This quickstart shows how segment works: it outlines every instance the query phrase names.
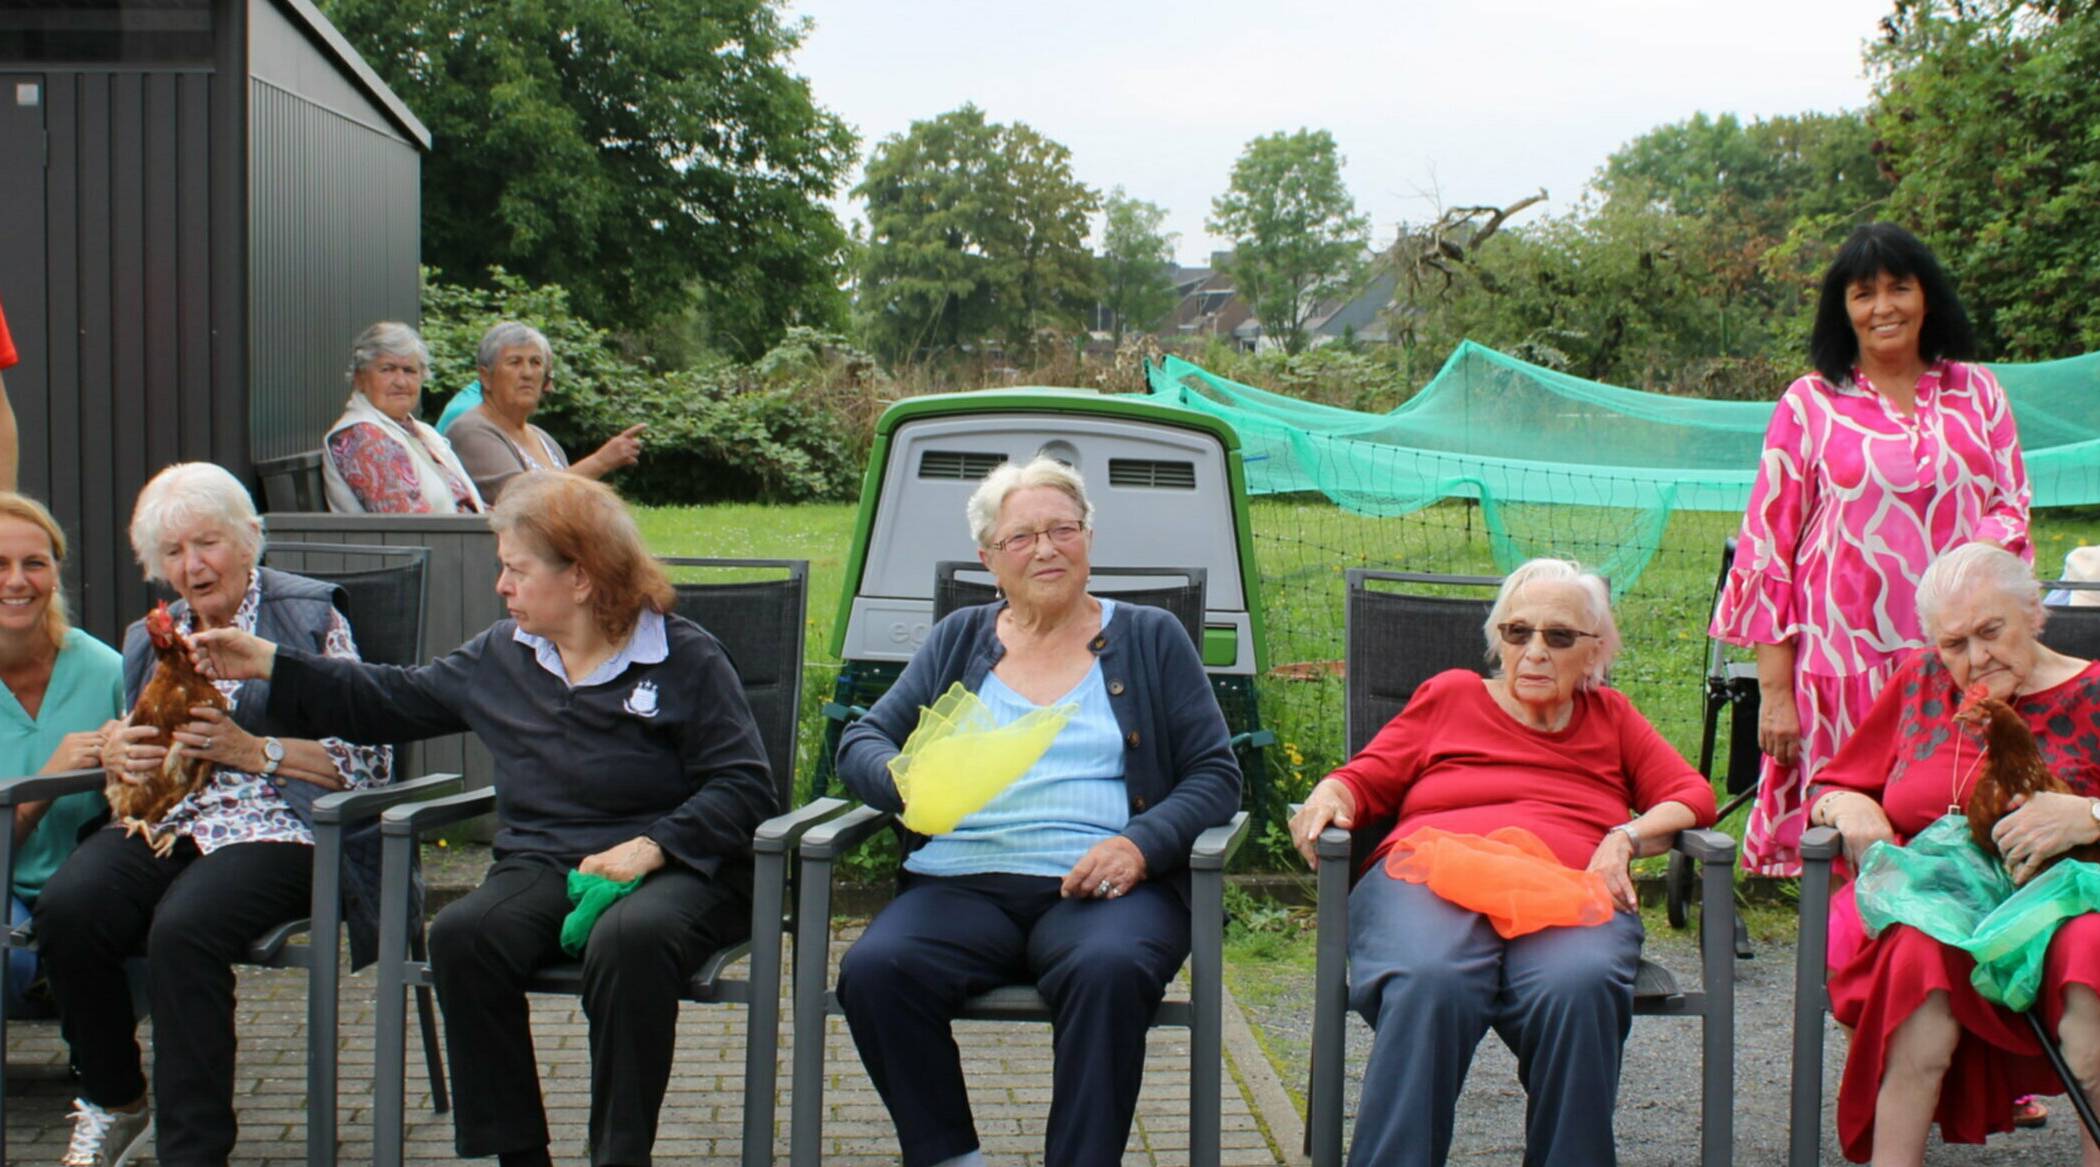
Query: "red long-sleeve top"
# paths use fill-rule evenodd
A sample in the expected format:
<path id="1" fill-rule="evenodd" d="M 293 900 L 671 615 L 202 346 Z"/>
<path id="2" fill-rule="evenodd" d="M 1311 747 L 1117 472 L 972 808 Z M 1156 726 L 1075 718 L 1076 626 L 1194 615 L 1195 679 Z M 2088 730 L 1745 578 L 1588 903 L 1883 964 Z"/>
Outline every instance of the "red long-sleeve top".
<path id="1" fill-rule="evenodd" d="M 1690 807 L 1700 827 L 1713 823 L 1717 808 L 1710 783 L 1663 739 L 1622 693 L 1606 688 L 1576 691 L 1571 718 L 1561 731 L 1548 733 L 1525 727 L 1497 704 L 1475 672 L 1454 670 L 1439 674 L 1418 688 L 1404 709 L 1351 760 L 1332 774 L 1354 794 L 1359 823 L 1397 815 L 1398 821 L 1373 857 L 1380 857 L 1401 837 L 1423 825 L 1482 836 L 1504 825 L 1522 827 L 1536 834 L 1565 865 L 1584 868 L 1608 829 L 1667 800 Z"/>

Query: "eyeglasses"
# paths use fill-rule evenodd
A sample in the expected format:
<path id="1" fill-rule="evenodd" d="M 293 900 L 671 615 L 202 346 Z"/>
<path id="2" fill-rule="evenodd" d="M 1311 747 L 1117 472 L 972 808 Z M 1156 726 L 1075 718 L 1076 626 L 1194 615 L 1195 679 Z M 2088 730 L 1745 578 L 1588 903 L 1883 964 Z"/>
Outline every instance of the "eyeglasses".
<path id="1" fill-rule="evenodd" d="M 1044 529 L 1018 532 L 988 545 L 991 549 L 1016 554 L 1025 554 L 1033 550 L 1038 536 L 1048 536 L 1054 546 L 1063 549 L 1075 546 L 1087 528 L 1079 523 L 1063 522 Z"/>
<path id="2" fill-rule="evenodd" d="M 1504 643 L 1519 647 L 1528 646 L 1535 634 L 1542 636 L 1548 649 L 1563 650 L 1573 647 L 1579 638 L 1601 639 L 1600 634 L 1563 627 L 1536 627 L 1521 623 L 1505 623 L 1497 625 L 1497 631 Z"/>

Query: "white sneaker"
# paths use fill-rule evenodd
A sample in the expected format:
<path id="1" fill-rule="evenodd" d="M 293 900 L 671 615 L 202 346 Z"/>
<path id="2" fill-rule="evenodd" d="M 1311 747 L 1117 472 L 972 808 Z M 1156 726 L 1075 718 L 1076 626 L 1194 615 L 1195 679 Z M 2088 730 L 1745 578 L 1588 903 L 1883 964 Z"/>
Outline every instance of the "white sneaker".
<path id="1" fill-rule="evenodd" d="M 77 1097 L 69 1118 L 74 1127 L 67 1151 L 60 1161 L 61 1167 L 123 1167 L 144 1149 L 151 1127 L 150 1109 L 142 1107 L 136 1112 L 110 1111 Z"/>

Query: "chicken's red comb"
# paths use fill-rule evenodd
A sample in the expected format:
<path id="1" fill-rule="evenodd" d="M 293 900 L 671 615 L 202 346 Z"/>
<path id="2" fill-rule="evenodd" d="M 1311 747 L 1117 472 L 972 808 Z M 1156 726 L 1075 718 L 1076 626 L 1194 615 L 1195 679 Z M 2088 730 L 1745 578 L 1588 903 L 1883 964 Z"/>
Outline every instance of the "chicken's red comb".
<path id="1" fill-rule="evenodd" d="M 1967 712 L 1973 709 L 1984 701 L 1990 699 L 1990 690 L 1986 684 L 1979 682 L 1970 686 L 1964 691 L 1962 700 L 1957 709 L 1957 714 Z"/>

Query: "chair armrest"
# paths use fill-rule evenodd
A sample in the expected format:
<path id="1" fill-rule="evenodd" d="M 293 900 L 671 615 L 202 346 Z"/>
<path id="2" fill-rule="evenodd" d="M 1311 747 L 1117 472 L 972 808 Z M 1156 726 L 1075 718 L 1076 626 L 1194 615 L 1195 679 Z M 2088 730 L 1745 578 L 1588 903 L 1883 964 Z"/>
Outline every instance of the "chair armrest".
<path id="1" fill-rule="evenodd" d="M 314 803 L 314 820 L 316 825 L 349 823 L 375 818 L 390 807 L 405 802 L 418 801 L 457 790 L 463 780 L 458 773 L 436 773 L 410 781 L 369 789 L 342 791 L 325 795 Z"/>
<path id="2" fill-rule="evenodd" d="M 1672 848 L 1694 860 L 1705 863 L 1733 863 L 1737 847 L 1735 841 L 1724 833 L 1709 829 L 1691 828 L 1679 832 Z"/>
<path id="3" fill-rule="evenodd" d="M 430 800 L 394 806 L 386 810 L 381 817 L 382 834 L 389 837 L 413 837 L 435 828 L 471 819 L 494 811 L 495 798 L 493 788 L 481 788 Z"/>
<path id="4" fill-rule="evenodd" d="M 46 775 L 42 774 L 0 779 L 0 806 L 13 806 L 28 802 L 41 801 L 73 793 L 102 789 L 107 781 L 107 773 L 100 769 L 81 769 L 60 772 Z"/>
<path id="5" fill-rule="evenodd" d="M 770 854 L 791 851 L 810 830 L 844 812 L 851 804 L 845 800 L 827 797 L 814 800 L 798 809 L 769 819 L 760 824 L 754 835 L 754 852 Z"/>
<path id="6" fill-rule="evenodd" d="M 1195 871 L 1221 871 L 1245 841 L 1250 829 L 1250 817 L 1246 811 L 1238 811 L 1228 823 L 1207 829 L 1200 833 L 1192 846 L 1189 859 L 1190 868 Z"/>
<path id="7" fill-rule="evenodd" d="M 1799 842 L 1799 851 L 1804 861 L 1817 861 L 1828 862 L 1841 853 L 1843 845 L 1842 837 L 1835 827 L 1819 826 L 1804 831 Z"/>
<path id="8" fill-rule="evenodd" d="M 892 822 L 895 817 L 889 813 L 863 804 L 810 830 L 803 836 L 800 852 L 807 859 L 828 861 L 849 851 Z"/>

